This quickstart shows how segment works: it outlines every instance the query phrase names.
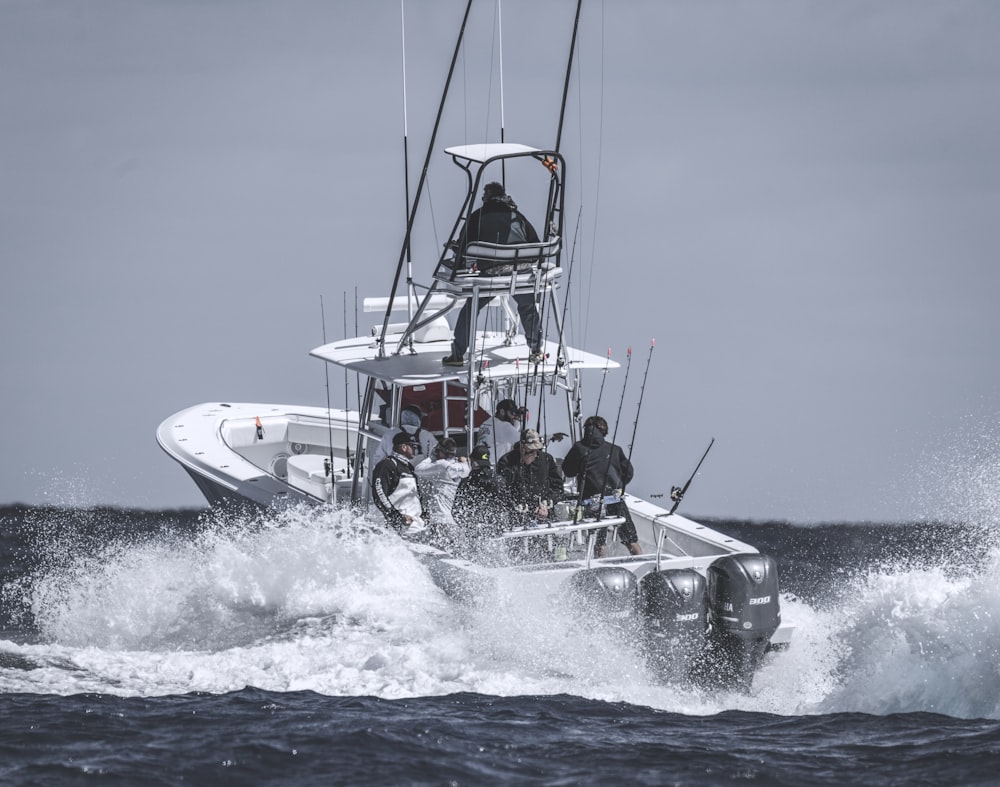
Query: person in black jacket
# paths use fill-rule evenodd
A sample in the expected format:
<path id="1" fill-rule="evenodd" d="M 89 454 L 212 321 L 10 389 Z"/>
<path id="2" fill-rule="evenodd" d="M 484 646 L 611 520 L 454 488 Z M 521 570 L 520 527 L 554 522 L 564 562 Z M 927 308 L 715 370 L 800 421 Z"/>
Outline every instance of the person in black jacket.
<path id="1" fill-rule="evenodd" d="M 515 518 L 525 523 L 529 521 L 543 521 L 548 519 L 551 506 L 563 496 L 563 476 L 555 459 L 543 449 L 544 445 L 537 431 L 529 429 L 524 431 L 520 442 L 497 462 L 497 471 L 507 486 L 508 496 Z"/>
<path id="2" fill-rule="evenodd" d="M 538 243 L 539 238 L 535 229 L 517 208 L 516 204 L 505 192 L 504 186 L 498 182 L 490 182 L 484 187 L 483 206 L 471 214 L 459 238 L 459 250 L 463 250 L 468 242 L 480 241 L 499 244 Z M 541 351 L 541 321 L 534 293 L 520 293 L 514 295 L 522 325 L 529 348 L 531 362 L 538 363 L 542 360 Z M 460 313 L 455 327 L 451 354 L 443 359 L 444 364 L 450 366 L 463 366 L 468 345 L 470 321 L 474 322 L 477 315 L 472 315 L 472 301 L 467 299 Z M 477 304 L 480 308 L 487 304 L 492 298 L 480 298 Z M 512 226 L 520 228 L 512 234 Z"/>
<path id="3" fill-rule="evenodd" d="M 562 466 L 563 472 L 569 477 L 576 477 L 582 498 L 619 494 L 633 478 L 633 466 L 620 447 L 605 440 L 609 426 L 604 418 L 596 415 L 585 420 L 583 438 L 572 446 L 563 461 Z M 607 505 L 604 510 L 608 516 L 623 516 L 626 520 L 618 529 L 619 540 L 634 554 L 642 554 L 635 526 L 625 502 L 621 500 Z M 595 545 L 596 557 L 604 557 L 606 550 L 607 528 L 598 532 Z"/>
<path id="4" fill-rule="evenodd" d="M 452 514 L 456 522 L 460 525 L 469 545 L 474 545 L 489 537 L 498 535 L 508 528 L 510 507 L 507 488 L 503 480 L 492 466 L 489 448 L 479 444 L 470 455 L 471 473 L 459 482 L 452 508 Z"/>
<path id="5" fill-rule="evenodd" d="M 413 466 L 411 462 L 414 452 L 411 435 L 406 432 L 399 432 L 392 439 L 393 453 L 376 464 L 373 470 L 373 497 L 376 505 L 384 515 L 388 524 L 399 532 L 410 535 L 423 531 L 426 527 Z"/>

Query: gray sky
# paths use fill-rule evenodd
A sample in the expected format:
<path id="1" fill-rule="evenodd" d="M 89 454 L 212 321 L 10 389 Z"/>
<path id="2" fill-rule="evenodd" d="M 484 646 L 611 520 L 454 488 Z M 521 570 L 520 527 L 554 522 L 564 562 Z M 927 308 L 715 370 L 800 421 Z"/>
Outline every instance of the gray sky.
<path id="1" fill-rule="evenodd" d="M 571 224 L 582 208 L 575 274 L 581 315 L 573 342 L 619 359 L 635 348 L 617 442 L 629 442 L 650 339 L 656 340 L 633 457 L 639 470 L 632 491 L 645 496 L 684 481 L 712 435 L 718 440 L 687 500 L 692 514 L 800 521 L 884 520 L 997 514 L 1000 497 L 1000 307 L 1000 5 L 989 0 L 842 2 L 589 2 L 582 23 L 579 70 L 565 129 Z M 0 502 L 182 506 L 203 504 L 194 484 L 155 444 L 154 429 L 169 414 L 203 400 L 326 404 L 324 369 L 307 351 L 322 342 L 321 294 L 331 339 L 343 334 L 345 291 L 352 333 L 355 295 L 387 295 L 404 230 L 399 2 L 71 0 L 0 0 L 0 401 L 5 419 Z M 503 6 L 505 138 L 540 146 L 553 145 L 574 1 L 506 0 Z M 464 1 L 411 2 L 407 6 L 407 82 L 411 184 L 417 181 Z M 498 136 L 498 73 L 488 68 L 493 5 L 476 8 L 437 148 Z M 414 267 L 425 280 L 453 216 L 446 158 L 438 154 Z M 614 421 L 622 374 L 606 388 L 604 414 Z M 343 405 L 343 382 L 334 378 L 334 404 Z"/>

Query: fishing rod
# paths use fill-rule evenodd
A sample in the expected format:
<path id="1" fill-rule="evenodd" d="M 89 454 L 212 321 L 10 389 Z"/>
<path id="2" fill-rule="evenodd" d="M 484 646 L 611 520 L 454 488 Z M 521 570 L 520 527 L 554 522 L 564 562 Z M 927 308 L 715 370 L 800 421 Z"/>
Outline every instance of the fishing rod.
<path id="1" fill-rule="evenodd" d="M 713 437 L 691 475 L 683 487 L 672 486 L 670 496 L 674 502 L 668 514 L 668 516 L 673 514 L 677 509 L 694 478 L 708 454 L 714 443 L 714 437 Z"/>
<path id="2" fill-rule="evenodd" d="M 347 462 L 347 472 L 351 473 L 351 460 L 349 422 L 349 375 L 347 367 L 345 365 L 344 374 L 345 404 L 344 415 L 345 439 L 345 455 Z M 345 340 L 349 338 L 348 332 L 347 311 L 347 291 L 343 292 L 343 327 Z M 331 462 L 331 479 L 332 477 L 332 460 Z"/>
<path id="3" fill-rule="evenodd" d="M 385 358 L 385 342 L 394 301 L 403 267 L 410 244 L 417 209 L 427 176 L 448 93 L 460 52 L 469 15 L 471 10 L 472 0 L 468 0 L 445 84 L 427 151 L 414 197 L 413 203 L 409 211 L 403 245 L 399 257 L 378 342 L 379 347 L 378 358 Z"/>
<path id="4" fill-rule="evenodd" d="M 627 387 L 627 382 L 631 364 L 632 352 L 632 348 L 628 346 L 627 353 L 625 374 L 624 376 L 622 394 L 620 400 L 612 439 L 609 447 L 608 456 L 604 472 L 600 486 L 597 519 L 599 520 L 603 517 L 605 498 L 605 490 L 612 462 L 622 408 Z"/>
<path id="5" fill-rule="evenodd" d="M 324 368 L 326 381 L 326 392 L 328 424 L 329 458 L 329 473 L 332 479 L 332 472 L 334 456 L 333 442 L 333 431 L 331 401 L 329 373 L 329 364 L 324 364 Z M 325 307 L 322 293 L 320 295 L 322 335 L 323 345 L 327 345 L 327 335 L 325 319 Z"/>
<path id="6" fill-rule="evenodd" d="M 606 363 L 595 409 L 595 412 L 600 412 L 600 406 L 603 395 L 604 385 L 608 375 L 611 353 L 611 349 L 609 346 L 607 353 Z"/>
<path id="7" fill-rule="evenodd" d="M 640 389 L 640 395 L 637 407 L 635 420 L 633 426 L 632 438 L 629 447 L 628 460 L 631 464 L 631 457 L 634 449 L 634 445 L 636 438 L 638 421 L 644 395 L 644 393 L 652 356 L 655 345 L 655 339 L 651 339 L 651 343 L 649 353 L 642 383 Z"/>

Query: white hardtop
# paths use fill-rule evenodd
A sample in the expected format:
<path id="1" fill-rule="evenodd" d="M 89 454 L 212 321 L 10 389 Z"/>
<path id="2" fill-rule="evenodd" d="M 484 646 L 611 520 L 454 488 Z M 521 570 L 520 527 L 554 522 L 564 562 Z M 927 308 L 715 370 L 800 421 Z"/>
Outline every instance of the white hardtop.
<path id="1" fill-rule="evenodd" d="M 358 337 L 334 342 L 312 349 L 310 355 L 357 373 L 399 386 L 408 386 L 468 378 L 468 367 L 445 367 L 441 360 L 450 353 L 451 341 L 415 342 L 400 353 L 379 357 L 379 344 L 371 337 Z M 486 380 L 525 377 L 535 374 L 536 366 L 528 362 L 528 347 L 522 342 L 508 345 L 504 332 L 480 332 L 477 337 L 475 365 L 482 366 L 480 374 Z M 547 341 L 543 343 L 543 351 L 548 357 L 536 368 L 539 373 L 548 375 L 565 370 L 593 369 L 606 370 L 618 368 L 619 364 L 604 357 L 569 347 L 564 347 L 563 365 L 557 368 L 559 344 Z"/>
<path id="2" fill-rule="evenodd" d="M 539 149 L 516 143 L 482 143 L 476 144 L 447 147 L 444 152 L 454 157 L 480 163 L 502 156 L 506 157 L 520 155 L 528 155 L 534 153 L 543 152 Z"/>

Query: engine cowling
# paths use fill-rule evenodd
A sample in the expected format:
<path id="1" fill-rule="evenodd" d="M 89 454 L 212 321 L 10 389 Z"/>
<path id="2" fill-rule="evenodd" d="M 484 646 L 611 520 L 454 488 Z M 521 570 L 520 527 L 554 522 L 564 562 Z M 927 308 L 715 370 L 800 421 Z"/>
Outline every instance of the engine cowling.
<path id="1" fill-rule="evenodd" d="M 714 687 L 749 690 L 754 675 L 773 635 L 781 621 L 777 567 L 773 557 L 756 553 L 742 553 L 722 557 L 713 562 L 707 570 L 708 638 L 704 654 L 696 666 L 695 672 L 700 683 Z"/>
<path id="2" fill-rule="evenodd" d="M 648 665 L 660 679 L 668 681 L 686 681 L 692 665 L 704 646 L 707 622 L 706 585 L 705 578 L 694 569 L 670 569 L 646 574 L 639 582 L 643 630 L 643 644 Z"/>
<path id="3" fill-rule="evenodd" d="M 622 567 L 603 566 L 581 570 L 567 579 L 567 587 L 572 597 L 575 608 L 589 617 L 605 621 L 630 621 L 635 618 L 638 606 L 638 584 L 633 573 Z"/>
<path id="4" fill-rule="evenodd" d="M 777 569 L 774 559 L 766 555 L 754 553 L 725 556 L 714 561 L 707 570 L 707 597 L 712 625 L 720 630 L 745 639 L 769 638 L 775 631 L 780 623 L 779 591 Z"/>

